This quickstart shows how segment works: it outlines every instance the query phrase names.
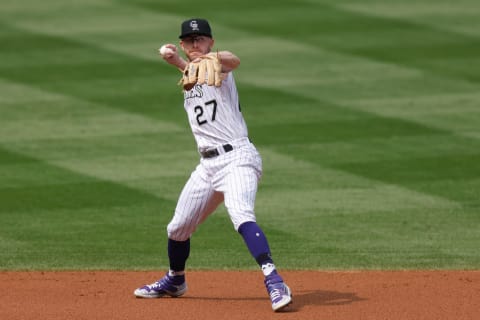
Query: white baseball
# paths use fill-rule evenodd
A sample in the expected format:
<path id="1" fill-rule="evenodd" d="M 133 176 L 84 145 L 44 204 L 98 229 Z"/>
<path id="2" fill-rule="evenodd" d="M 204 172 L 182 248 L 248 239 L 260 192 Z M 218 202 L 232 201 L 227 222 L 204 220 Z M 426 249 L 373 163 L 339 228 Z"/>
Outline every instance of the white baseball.
<path id="1" fill-rule="evenodd" d="M 165 46 L 167 45 L 163 45 L 159 50 L 160 55 L 164 56 L 166 55 L 170 55 L 174 53 L 174 52 L 171 48 L 167 47 Z"/>

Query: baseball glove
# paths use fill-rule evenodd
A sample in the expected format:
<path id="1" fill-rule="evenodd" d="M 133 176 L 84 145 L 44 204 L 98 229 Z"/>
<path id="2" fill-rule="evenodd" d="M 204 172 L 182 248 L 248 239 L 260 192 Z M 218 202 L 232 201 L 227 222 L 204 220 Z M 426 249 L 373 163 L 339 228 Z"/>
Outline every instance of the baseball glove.
<path id="1" fill-rule="evenodd" d="M 213 85 L 217 87 L 221 86 L 222 78 L 221 69 L 221 65 L 218 57 L 218 53 L 210 53 L 200 57 L 200 61 L 190 62 L 183 71 L 183 75 L 179 82 L 179 85 L 182 85 L 185 90 L 189 90 L 197 83 L 201 85 L 206 83 L 207 85 L 212 86 Z"/>

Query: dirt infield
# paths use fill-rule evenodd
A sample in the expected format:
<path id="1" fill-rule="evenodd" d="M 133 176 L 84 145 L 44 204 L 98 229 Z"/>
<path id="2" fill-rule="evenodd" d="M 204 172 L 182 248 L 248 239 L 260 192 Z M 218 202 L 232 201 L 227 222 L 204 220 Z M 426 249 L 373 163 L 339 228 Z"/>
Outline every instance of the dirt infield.
<path id="1" fill-rule="evenodd" d="M 132 293 L 135 288 L 145 283 L 149 283 L 161 276 L 163 272 L 0 272 L 0 319 L 167 319 L 199 320 L 206 319 L 260 319 L 264 320 L 271 319 L 403 319 L 480 319 L 480 271 L 443 271 L 341 272 L 299 271 L 282 273 L 294 293 L 293 303 L 287 312 L 272 313 L 260 272 L 243 272 L 201 271 L 189 272 L 187 276 L 189 290 L 185 296 L 180 298 L 136 299 Z"/>

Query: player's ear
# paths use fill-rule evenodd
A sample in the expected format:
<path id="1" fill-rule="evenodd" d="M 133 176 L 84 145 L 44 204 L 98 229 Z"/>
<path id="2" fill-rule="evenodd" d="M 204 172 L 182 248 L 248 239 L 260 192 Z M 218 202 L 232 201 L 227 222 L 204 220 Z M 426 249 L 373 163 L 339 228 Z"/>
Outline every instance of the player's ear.
<path id="1" fill-rule="evenodd" d="M 184 43 L 182 39 L 179 43 L 180 46 L 183 52 L 185 52 Z"/>

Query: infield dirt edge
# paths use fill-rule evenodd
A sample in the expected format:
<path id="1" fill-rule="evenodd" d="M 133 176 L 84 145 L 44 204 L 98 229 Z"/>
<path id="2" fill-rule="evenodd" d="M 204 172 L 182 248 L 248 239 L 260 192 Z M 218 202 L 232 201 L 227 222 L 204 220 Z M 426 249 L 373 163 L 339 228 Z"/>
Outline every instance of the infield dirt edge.
<path id="1" fill-rule="evenodd" d="M 162 271 L 0 271 L 1 290 L 0 319 L 222 319 L 396 319 L 480 319 L 480 271 L 424 270 L 406 271 L 285 271 L 281 273 L 293 292 L 293 304 L 286 312 L 274 313 L 271 309 L 261 273 L 257 271 L 191 271 L 187 273 L 188 292 L 181 298 L 138 299 L 133 296 L 133 290 L 141 285 L 152 282 L 164 275 Z"/>

